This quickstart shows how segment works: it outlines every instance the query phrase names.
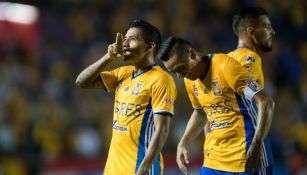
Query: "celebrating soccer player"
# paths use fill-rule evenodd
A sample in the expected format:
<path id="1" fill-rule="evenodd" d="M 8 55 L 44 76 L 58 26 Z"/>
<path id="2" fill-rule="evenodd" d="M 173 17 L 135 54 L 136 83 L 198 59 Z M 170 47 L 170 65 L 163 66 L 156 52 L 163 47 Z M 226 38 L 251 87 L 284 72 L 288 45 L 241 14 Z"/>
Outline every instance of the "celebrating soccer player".
<path id="1" fill-rule="evenodd" d="M 176 96 L 176 88 L 173 78 L 160 67 L 156 65 L 154 59 L 161 43 L 161 38 L 159 30 L 152 25 L 144 21 L 138 20 L 134 20 L 130 24 L 125 36 L 118 33 L 116 37 L 116 42 L 109 45 L 108 51 L 104 56 L 81 72 L 76 81 L 77 85 L 83 88 L 98 88 L 107 90 L 109 92 L 115 92 L 115 97 L 112 138 L 107 161 L 104 171 L 104 175 L 143 175 L 147 174 L 152 175 L 158 175 L 163 174 L 163 160 L 160 152 L 168 136 L 170 120 L 174 110 L 174 103 Z M 110 71 L 106 71 L 106 66 L 111 62 L 120 58 L 124 56 L 124 60 L 132 63 L 132 66 L 123 66 Z"/>

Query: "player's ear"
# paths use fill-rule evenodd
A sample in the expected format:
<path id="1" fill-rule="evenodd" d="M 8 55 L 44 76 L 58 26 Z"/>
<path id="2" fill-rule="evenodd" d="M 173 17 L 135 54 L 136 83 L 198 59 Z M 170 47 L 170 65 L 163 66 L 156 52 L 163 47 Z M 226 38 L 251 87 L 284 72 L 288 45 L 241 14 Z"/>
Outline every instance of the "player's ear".
<path id="1" fill-rule="evenodd" d="M 153 42 L 149 42 L 148 44 L 147 42 L 146 50 L 149 51 L 153 51 L 155 47 L 155 43 Z"/>
<path id="2" fill-rule="evenodd" d="M 187 50 L 189 57 L 194 60 L 195 58 L 196 60 L 196 50 L 191 47 L 190 46 Z"/>
<path id="3" fill-rule="evenodd" d="M 254 27 L 247 27 L 246 29 L 246 33 L 250 36 L 254 35 L 255 32 Z"/>

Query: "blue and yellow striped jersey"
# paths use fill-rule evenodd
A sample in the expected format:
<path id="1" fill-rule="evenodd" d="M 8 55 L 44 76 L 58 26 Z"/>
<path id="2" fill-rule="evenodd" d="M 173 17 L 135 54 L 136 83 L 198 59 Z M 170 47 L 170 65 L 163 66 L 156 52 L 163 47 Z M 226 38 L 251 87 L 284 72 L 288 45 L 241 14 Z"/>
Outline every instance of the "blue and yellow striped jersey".
<path id="1" fill-rule="evenodd" d="M 242 66 L 244 66 L 249 73 L 249 76 L 253 78 L 255 80 L 264 88 L 264 77 L 262 69 L 261 58 L 257 53 L 247 48 L 239 48 L 235 50 L 228 53 L 227 55 L 238 61 Z M 262 145 L 262 166 L 264 167 L 268 167 L 268 166 L 273 164 L 273 156 L 270 144 L 270 141 L 268 137 L 267 137 Z M 245 97 L 241 97 L 242 99 L 242 109 L 244 109 L 246 116 L 251 117 L 253 117 L 254 122 L 256 119 L 258 109 L 254 101 L 250 102 Z"/>
<path id="2" fill-rule="evenodd" d="M 218 170 L 230 172 L 245 172 L 246 153 L 252 141 L 255 129 L 255 120 L 247 112 L 243 105 L 250 102 L 253 96 L 263 88 L 255 81 L 251 79 L 248 72 L 236 61 L 225 54 L 215 54 L 210 56 L 211 61 L 209 70 L 204 80 L 197 79 L 193 81 L 185 78 L 185 84 L 189 97 L 194 108 L 199 109 L 203 109 L 206 113 L 209 125 L 204 146 L 204 161 L 203 166 Z M 246 96 L 250 100 L 242 102 L 241 98 Z"/>
<path id="3" fill-rule="evenodd" d="M 117 174 L 134 175 L 141 163 L 144 157 L 154 132 L 154 124 L 153 120 L 154 114 L 165 114 L 173 117 L 174 107 L 174 103 L 176 96 L 176 87 L 173 78 L 160 67 L 155 65 L 143 70 L 140 74 L 134 75 L 134 66 L 125 66 L 109 71 L 102 72 L 101 76 L 106 87 L 109 92 L 115 92 L 114 114 L 113 121 L 113 129 L 111 143 L 107 160 L 104 172 L 105 175 L 113 175 Z M 161 153 L 155 160 L 148 174 L 157 175 L 163 174 L 163 161 Z"/>

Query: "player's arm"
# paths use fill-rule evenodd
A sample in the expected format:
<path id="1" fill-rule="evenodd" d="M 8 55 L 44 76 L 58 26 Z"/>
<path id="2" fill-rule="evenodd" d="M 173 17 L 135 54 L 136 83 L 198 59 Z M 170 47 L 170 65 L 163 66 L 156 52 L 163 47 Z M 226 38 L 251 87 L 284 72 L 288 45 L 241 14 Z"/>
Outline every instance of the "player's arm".
<path id="1" fill-rule="evenodd" d="M 259 167 L 259 163 L 261 159 L 261 145 L 267 135 L 270 128 L 273 115 L 274 103 L 270 96 L 264 91 L 262 86 L 255 80 L 249 76 L 249 74 L 244 67 L 242 67 L 239 63 L 232 59 L 228 59 L 227 64 L 224 69 L 224 78 L 227 83 L 234 91 L 242 96 L 244 96 L 251 101 L 254 99 L 258 108 L 257 120 L 254 137 L 246 155 L 246 171 L 252 171 Z"/>
<path id="2" fill-rule="evenodd" d="M 255 101 L 258 108 L 257 122 L 255 132 L 253 139 L 246 156 L 247 162 L 247 171 L 253 171 L 257 170 L 255 169 L 262 166 L 258 164 L 261 157 L 261 146 L 267 136 L 270 129 L 273 116 L 274 106 L 275 106 L 274 102 L 270 96 L 263 90 L 262 90 L 253 96 L 253 98 Z"/>
<path id="3" fill-rule="evenodd" d="M 99 88 L 97 89 L 105 88 L 103 81 L 101 78 L 100 74 L 110 62 L 122 56 L 123 56 L 122 46 L 123 44 L 123 35 L 119 33 L 117 33 L 116 40 L 116 42 L 108 46 L 108 52 L 101 58 L 97 61 L 86 68 L 79 74 L 76 80 L 76 83 L 79 87 L 84 88 Z"/>
<path id="4" fill-rule="evenodd" d="M 137 175 L 146 175 L 149 169 L 152 165 L 155 159 L 161 151 L 165 143 L 169 133 L 169 128 L 171 117 L 166 115 L 156 114 L 154 114 L 154 121 L 155 131 L 149 144 L 149 146 L 144 158 L 140 165 L 140 166 L 136 174 Z"/>
<path id="5" fill-rule="evenodd" d="M 186 165 L 187 164 L 189 163 L 188 148 L 189 144 L 204 130 L 206 123 L 206 115 L 203 109 L 194 109 L 194 110 L 188 122 L 187 126 L 183 135 L 177 147 L 177 153 L 176 160 L 179 167 L 181 171 L 187 174 L 188 172 Z"/>
<path id="6" fill-rule="evenodd" d="M 254 99 L 256 103 L 258 108 L 257 125 L 255 132 L 254 138 L 253 139 L 253 143 L 256 144 L 263 143 L 264 140 L 268 134 L 269 130 L 270 130 L 271 124 L 273 117 L 273 115 L 275 104 L 272 98 L 263 90 L 262 90 L 253 97 L 253 101 Z"/>

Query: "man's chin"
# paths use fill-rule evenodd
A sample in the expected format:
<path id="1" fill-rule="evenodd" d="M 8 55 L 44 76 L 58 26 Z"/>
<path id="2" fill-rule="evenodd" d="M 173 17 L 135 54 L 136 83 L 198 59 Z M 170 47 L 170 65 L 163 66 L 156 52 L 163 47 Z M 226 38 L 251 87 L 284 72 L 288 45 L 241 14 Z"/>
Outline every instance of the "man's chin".
<path id="1" fill-rule="evenodd" d="M 124 61 L 129 61 L 133 59 L 134 58 L 130 55 L 125 55 L 124 57 Z"/>

